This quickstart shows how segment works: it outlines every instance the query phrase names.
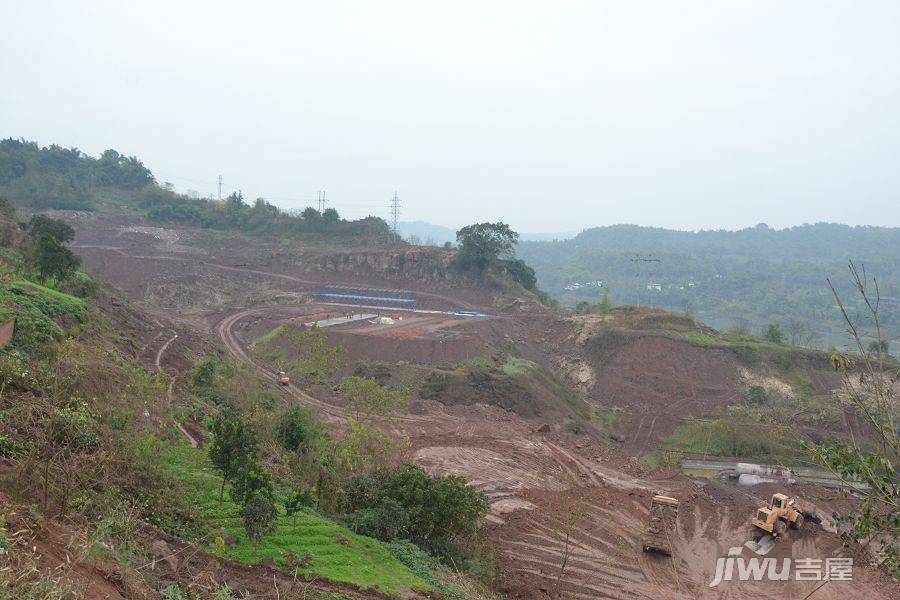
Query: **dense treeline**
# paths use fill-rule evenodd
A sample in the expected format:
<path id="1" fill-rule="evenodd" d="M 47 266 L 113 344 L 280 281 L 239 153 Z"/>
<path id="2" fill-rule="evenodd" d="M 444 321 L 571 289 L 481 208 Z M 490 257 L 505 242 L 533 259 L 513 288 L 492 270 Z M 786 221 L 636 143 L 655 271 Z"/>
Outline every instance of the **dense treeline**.
<path id="1" fill-rule="evenodd" d="M 571 240 L 547 242 L 520 242 L 516 254 L 535 268 L 539 286 L 564 303 L 574 305 L 581 301 L 598 301 L 606 290 L 617 303 L 640 303 L 696 314 L 721 326 L 739 318 L 756 327 L 772 321 L 796 319 L 837 325 L 839 317 L 826 278 L 830 278 L 846 296 L 850 290 L 846 267 L 849 258 L 864 264 L 868 271 L 878 276 L 883 300 L 883 323 L 892 328 L 900 327 L 900 228 L 858 227 L 825 223 L 775 230 L 763 225 L 738 231 L 711 231 L 689 232 L 625 225 L 589 229 Z M 653 261 L 634 261 L 635 257 Z"/>
<path id="2" fill-rule="evenodd" d="M 75 148 L 65 148 L 55 145 L 41 147 L 36 143 L 11 139 L 0 140 L 0 193 L 17 206 L 39 210 L 50 209 L 93 210 L 98 191 L 107 188 L 135 191 L 154 183 L 153 174 L 135 157 L 124 156 L 113 150 L 107 150 L 98 158 L 93 158 Z"/>
<path id="3" fill-rule="evenodd" d="M 284 211 L 260 198 L 253 203 L 246 202 L 239 191 L 220 201 L 186 196 L 157 185 L 153 174 L 136 157 L 123 155 L 114 150 L 107 150 L 98 158 L 94 158 L 75 148 L 65 148 L 55 145 L 41 147 L 37 143 L 9 138 L 0 141 L 0 198 L 5 198 L 14 206 L 33 211 L 53 209 L 68 210 L 97 210 L 107 202 L 118 204 L 156 221 L 223 230 L 238 229 L 246 233 L 292 237 L 318 235 L 393 240 L 388 225 L 381 218 L 369 217 L 356 221 L 345 221 L 332 207 L 321 212 L 310 206 L 298 214 Z"/>
<path id="4" fill-rule="evenodd" d="M 343 220 L 335 209 L 330 208 L 320 212 L 310 206 L 298 214 L 284 211 L 258 197 L 253 204 L 246 203 L 240 192 L 232 194 L 222 201 L 194 198 L 172 192 L 157 186 L 147 186 L 138 194 L 137 205 L 151 220 L 215 229 L 238 229 L 244 232 L 284 237 L 318 235 L 338 236 L 342 237 L 361 236 L 368 239 L 391 239 L 391 232 L 383 218 L 369 217 L 354 221 Z"/>

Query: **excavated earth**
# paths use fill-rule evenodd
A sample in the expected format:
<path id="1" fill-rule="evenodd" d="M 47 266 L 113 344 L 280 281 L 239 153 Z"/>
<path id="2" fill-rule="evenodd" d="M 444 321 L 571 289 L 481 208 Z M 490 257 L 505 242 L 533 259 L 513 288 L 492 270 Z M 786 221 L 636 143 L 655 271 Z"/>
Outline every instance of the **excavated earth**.
<path id="1" fill-rule="evenodd" d="M 749 376 L 726 350 L 701 347 L 651 331 L 597 346 L 584 323 L 543 310 L 512 305 L 501 311 L 489 292 L 465 286 L 448 275 L 444 257 L 426 251 L 403 257 L 405 249 L 328 249 L 267 245 L 204 231 L 167 228 L 89 215 L 65 213 L 78 232 L 74 246 L 89 271 L 119 289 L 139 307 L 159 320 L 161 330 L 144 352 L 158 357 L 160 368 L 175 376 L 185 371 L 177 350 L 162 347 L 171 337 L 164 330 L 173 326 L 216 343 L 270 378 L 273 365 L 258 364 L 248 344 L 279 323 L 317 320 L 349 309 L 315 305 L 310 296 L 321 283 L 408 289 L 419 294 L 419 307 L 437 310 L 480 309 L 492 316 L 466 319 L 447 314 L 393 314 L 394 325 L 383 326 L 363 321 L 328 328 L 330 341 L 346 348 L 350 357 L 400 365 L 456 366 L 460 361 L 502 350 L 536 362 L 562 375 L 597 408 L 622 407 L 622 417 L 616 427 L 623 447 L 567 432 L 560 424 L 530 421 L 494 406 L 447 406 L 420 398 L 401 424 L 411 441 L 410 458 L 434 474 L 459 474 L 488 494 L 493 502 L 488 524 L 501 576 L 500 589 L 511 598 L 803 598 L 815 590 L 814 599 L 898 598 L 896 583 L 870 565 L 867 553 L 843 547 L 837 534 L 811 524 L 778 544 L 769 557 L 816 558 L 854 556 L 853 582 L 790 581 L 728 582 L 710 588 L 717 560 L 755 535 L 747 520 L 774 490 L 769 486 L 739 488 L 705 480 L 694 481 L 674 471 L 650 470 L 636 459 L 689 416 L 706 414 L 735 401 Z M 639 539 L 655 492 L 681 499 L 671 558 L 643 552 Z M 340 422 L 345 412 L 331 398 L 312 395 L 293 386 L 278 389 L 290 399 L 316 406 L 325 421 Z M 781 486 L 812 501 L 824 516 L 847 505 L 843 495 L 812 487 Z M 813 378 L 825 393 L 837 383 L 823 374 Z"/>

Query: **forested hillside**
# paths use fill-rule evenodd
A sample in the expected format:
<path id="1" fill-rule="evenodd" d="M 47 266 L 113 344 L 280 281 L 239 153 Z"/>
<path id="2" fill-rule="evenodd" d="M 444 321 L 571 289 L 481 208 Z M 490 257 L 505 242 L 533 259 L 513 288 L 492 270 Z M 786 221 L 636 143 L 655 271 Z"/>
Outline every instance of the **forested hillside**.
<path id="1" fill-rule="evenodd" d="M 851 259 L 878 277 L 883 305 L 883 321 L 896 337 L 900 322 L 900 229 L 819 223 L 778 230 L 762 225 L 738 231 L 712 231 L 690 232 L 626 225 L 588 229 L 571 240 L 547 242 L 520 242 L 516 254 L 535 268 L 539 286 L 564 304 L 575 305 L 580 302 L 599 302 L 606 291 L 615 303 L 636 303 L 689 312 L 715 325 L 760 328 L 774 321 L 806 330 L 807 343 L 820 344 L 836 342 L 841 328 L 833 297 L 826 279 L 830 277 L 844 296 L 851 297 L 846 263 Z M 820 337 L 808 333 L 816 329 Z"/>
<path id="2" fill-rule="evenodd" d="M 55 145 L 41 147 L 37 143 L 9 138 L 0 141 L 0 196 L 24 211 L 58 210 L 105 211 L 124 211 L 134 216 L 143 216 L 153 221 L 222 230 L 236 229 L 249 234 L 276 236 L 281 239 L 316 237 L 362 238 L 372 242 L 392 240 L 388 226 L 381 218 L 372 217 L 351 221 L 342 219 L 332 207 L 321 212 L 311 207 L 297 214 L 279 209 L 262 198 L 257 198 L 252 204 L 246 201 L 240 192 L 234 193 L 221 201 L 187 196 L 158 185 L 151 171 L 136 157 L 123 155 L 114 150 L 105 150 L 99 158 L 94 158 L 75 148 L 65 148 Z"/>

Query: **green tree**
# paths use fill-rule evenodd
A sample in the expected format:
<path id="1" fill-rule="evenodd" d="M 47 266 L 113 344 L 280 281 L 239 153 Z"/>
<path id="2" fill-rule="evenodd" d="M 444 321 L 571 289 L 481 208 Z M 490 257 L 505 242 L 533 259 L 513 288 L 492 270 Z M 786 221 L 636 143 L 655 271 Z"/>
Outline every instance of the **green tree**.
<path id="1" fill-rule="evenodd" d="M 404 536 L 408 532 L 409 526 L 409 516 L 401 504 L 392 498 L 381 498 L 379 502 L 373 506 L 362 510 L 356 514 L 352 524 L 354 531 L 360 534 L 376 538 L 388 542 Z"/>
<path id="2" fill-rule="evenodd" d="M 58 281 L 62 281 L 72 276 L 80 265 L 80 259 L 58 240 L 50 235 L 42 235 L 36 239 L 32 239 L 26 252 L 26 259 L 33 270 L 37 272 L 40 283 L 44 284 L 49 277 Z"/>
<path id="3" fill-rule="evenodd" d="M 312 207 L 307 207 L 302 211 L 300 215 L 304 222 L 314 229 L 318 228 L 322 220 L 322 214 L 316 209 Z"/>
<path id="4" fill-rule="evenodd" d="M 213 387 L 216 377 L 221 370 L 222 366 L 218 358 L 214 354 L 206 357 L 194 366 L 189 373 L 192 382 L 195 387 L 204 389 Z"/>
<path id="5" fill-rule="evenodd" d="M 486 223 L 468 225 L 457 231 L 456 236 L 459 247 L 459 259 L 464 266 L 473 266 L 482 271 L 498 258 L 510 256 L 519 238 L 519 234 L 511 230 L 508 225 L 501 222 L 493 223 Z"/>
<path id="6" fill-rule="evenodd" d="M 750 404 L 760 406 L 768 403 L 768 396 L 765 389 L 761 386 L 755 385 L 749 387 L 744 393 L 745 400 Z"/>
<path id="7" fill-rule="evenodd" d="M 74 229 L 64 222 L 39 213 L 31 218 L 26 228 L 29 236 L 29 241 L 25 253 L 27 262 L 33 270 L 37 271 L 40 282 L 44 283 L 49 276 L 61 281 L 73 275 L 80 264 L 80 259 L 63 245 L 74 238 Z"/>
<path id="8" fill-rule="evenodd" d="M 326 224 L 331 224 L 340 222 L 340 216 L 337 210 L 333 208 L 327 208 L 321 213 L 322 221 Z"/>
<path id="9" fill-rule="evenodd" d="M 324 427 L 315 414 L 314 408 L 303 406 L 292 406 L 280 415 L 275 425 L 275 438 L 281 447 L 290 452 L 304 452 L 312 448 L 324 432 Z"/>
<path id="10" fill-rule="evenodd" d="M 292 370 L 297 373 L 301 380 L 317 382 L 325 379 L 340 369 L 344 365 L 345 351 L 339 346 L 327 346 L 327 335 L 316 326 L 302 328 L 296 335 L 292 336 L 290 342 L 292 350 L 297 357 L 291 366 Z"/>
<path id="11" fill-rule="evenodd" d="M 242 193 L 239 191 L 231 194 L 224 201 L 228 210 L 239 212 L 248 206 L 244 201 Z"/>
<path id="12" fill-rule="evenodd" d="M 245 457 L 239 464 L 230 480 L 231 484 L 230 493 L 234 501 L 240 504 L 247 504 L 255 495 L 261 495 L 272 500 L 274 495 L 274 488 L 271 474 L 265 468 L 255 457 Z"/>
<path id="13" fill-rule="evenodd" d="M 308 488 L 297 488 L 289 495 L 284 504 L 286 515 L 292 518 L 293 523 L 296 524 L 296 519 L 295 515 L 304 508 L 310 508 L 316 506 L 316 497 L 312 490 Z"/>
<path id="14" fill-rule="evenodd" d="M 348 478 L 341 486 L 341 509 L 346 513 L 353 513 L 366 508 L 376 505 L 380 496 L 380 481 L 368 473 L 358 473 Z"/>
<path id="15" fill-rule="evenodd" d="M 608 290 L 604 290 L 602 296 L 598 312 L 602 315 L 607 315 L 611 312 L 613 308 L 613 304 L 610 298 Z"/>
<path id="16" fill-rule="evenodd" d="M 49 217 L 43 214 L 37 214 L 32 217 L 27 226 L 27 231 L 30 236 L 36 239 L 46 236 L 51 237 L 61 244 L 64 244 L 73 240 L 75 233 L 73 228 L 63 221 Z"/>
<path id="17" fill-rule="evenodd" d="M 346 472 L 382 472 L 396 466 L 409 445 L 409 440 L 405 438 L 397 438 L 370 425 L 359 421 L 352 417 L 347 417 L 347 430 L 343 437 L 336 445 L 337 455 L 341 469 Z"/>
<path id="18" fill-rule="evenodd" d="M 356 420 L 361 422 L 376 417 L 390 417 L 404 411 L 407 407 L 408 392 L 406 390 L 392 391 L 378 384 L 375 379 L 357 376 L 350 376 L 342 378 L 340 385 L 341 392 L 347 396 L 350 408 L 354 411 Z"/>
<path id="19" fill-rule="evenodd" d="M 769 324 L 762 337 L 767 341 L 776 344 L 782 344 L 785 342 L 786 336 L 779 322 L 774 322 Z"/>
<path id="20" fill-rule="evenodd" d="M 228 405 L 222 407 L 220 411 L 212 421 L 210 429 L 212 436 L 209 452 L 212 463 L 222 473 L 222 481 L 220 491 L 220 500 L 223 499 L 225 482 L 234 479 L 245 465 L 255 459 L 257 447 L 257 438 L 255 434 L 245 423 L 239 414 Z"/>
<path id="21" fill-rule="evenodd" d="M 241 515 L 243 519 L 246 533 L 250 539 L 257 543 L 262 540 L 265 534 L 274 532 L 276 528 L 275 522 L 277 517 L 277 511 L 273 502 L 270 498 L 262 494 L 254 494 L 243 506 L 241 510 Z"/>
<path id="22" fill-rule="evenodd" d="M 488 513 L 490 506 L 487 496 L 466 483 L 464 479 L 455 476 L 431 477 L 417 465 L 405 464 L 390 474 L 385 480 L 382 487 L 383 496 L 395 500 L 406 512 L 409 518 L 408 531 L 411 541 L 431 549 L 438 549 L 455 538 L 470 536 L 477 531 L 480 520 Z"/>
<path id="23" fill-rule="evenodd" d="M 537 286 L 537 281 L 534 269 L 529 266 L 522 259 L 515 259 L 504 262 L 504 267 L 508 276 L 528 290 L 534 291 Z"/>

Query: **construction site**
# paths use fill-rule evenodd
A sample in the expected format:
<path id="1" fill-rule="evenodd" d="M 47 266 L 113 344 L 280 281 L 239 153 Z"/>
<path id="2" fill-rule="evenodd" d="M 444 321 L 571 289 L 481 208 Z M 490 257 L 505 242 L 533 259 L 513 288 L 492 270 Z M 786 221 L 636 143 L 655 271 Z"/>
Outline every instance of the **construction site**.
<path id="1" fill-rule="evenodd" d="M 510 598 L 619 598 L 816 598 L 899 598 L 896 583 L 877 568 L 878 555 L 860 546 L 844 546 L 831 514 L 854 503 L 853 490 L 783 465 L 738 466 L 741 460 L 664 448 L 683 427 L 739 402 L 748 386 L 790 390 L 800 372 L 814 394 L 828 397 L 839 384 L 824 355 L 809 352 L 789 371 L 778 372 L 763 360 L 747 360 L 734 348 L 695 341 L 710 339 L 715 332 L 655 309 L 623 309 L 606 316 L 561 315 L 535 304 L 520 303 L 444 274 L 440 249 L 378 250 L 317 247 L 287 248 L 185 228 L 160 228 L 77 212 L 63 215 L 76 227 L 75 248 L 89 271 L 111 284 L 160 323 L 158 330 L 143 332 L 147 350 L 163 371 L 183 379 L 183 355 L 201 346 L 217 348 L 260 372 L 281 395 L 316 408 L 325 422 L 339 422 L 347 411 L 329 389 L 298 387 L 279 364 L 266 364 L 253 345 L 273 330 L 298 331 L 314 326 L 327 334 L 328 344 L 343 348 L 350 362 L 373 370 L 382 381 L 411 388 L 410 408 L 400 424 L 409 441 L 408 458 L 432 474 L 457 474 L 488 495 L 492 503 L 486 526 L 495 548 L 500 591 Z M 827 577 L 823 561 L 818 578 L 737 576 L 751 560 L 853 559 L 852 583 Z M 519 386 L 514 393 L 487 395 L 467 386 L 461 373 L 475 363 Z M 862 431 L 860 423 L 845 418 L 840 426 L 850 435 Z M 183 424 L 201 446 L 203 434 L 196 423 Z M 720 558 L 739 565 L 716 577 Z"/>

